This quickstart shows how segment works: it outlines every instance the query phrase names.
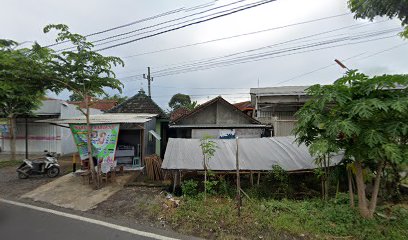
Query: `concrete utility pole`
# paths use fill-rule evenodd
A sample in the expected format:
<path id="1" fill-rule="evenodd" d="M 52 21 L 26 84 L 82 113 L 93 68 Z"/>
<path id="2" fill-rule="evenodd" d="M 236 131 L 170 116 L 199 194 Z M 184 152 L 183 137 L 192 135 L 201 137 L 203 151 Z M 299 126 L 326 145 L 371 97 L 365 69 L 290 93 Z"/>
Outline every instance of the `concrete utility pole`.
<path id="1" fill-rule="evenodd" d="M 146 74 L 143 74 L 143 78 L 146 79 L 147 79 L 148 83 L 148 95 L 151 99 L 151 82 L 153 81 L 153 77 L 151 77 L 150 68 L 151 67 L 147 67 L 148 70 L 147 77 Z"/>

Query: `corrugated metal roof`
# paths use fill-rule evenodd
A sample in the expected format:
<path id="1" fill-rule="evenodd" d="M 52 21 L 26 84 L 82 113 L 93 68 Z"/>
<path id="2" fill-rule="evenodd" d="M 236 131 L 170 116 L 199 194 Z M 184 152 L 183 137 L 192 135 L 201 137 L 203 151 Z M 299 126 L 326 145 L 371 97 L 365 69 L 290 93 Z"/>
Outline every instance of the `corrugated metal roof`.
<path id="1" fill-rule="evenodd" d="M 251 88 L 250 90 L 250 94 L 254 94 L 259 96 L 273 96 L 292 95 L 306 95 L 305 91 L 309 86 L 283 86 L 281 87 L 276 87 L 256 88 Z"/>
<path id="2" fill-rule="evenodd" d="M 184 125 L 169 125 L 170 128 L 228 128 L 226 129 L 233 128 L 264 128 L 268 127 L 267 125 L 255 124 L 229 124 L 225 123 L 227 124 L 202 124 Z"/>
<path id="3" fill-rule="evenodd" d="M 314 159 L 310 154 L 307 147 L 303 145 L 298 146 L 293 136 L 287 137 L 259 138 L 245 138 L 238 140 L 239 148 L 239 164 L 241 170 L 266 171 L 271 170 L 273 165 L 278 165 L 287 171 L 294 171 L 312 169 L 319 167 L 314 163 Z M 164 169 L 199 170 L 203 170 L 203 158 L 199 139 L 192 139 L 170 138 L 167 145 L 162 167 Z M 236 139 L 214 139 L 217 145 L 216 151 L 214 157 L 208 161 L 209 165 L 209 169 L 216 171 L 231 171 L 236 170 Z M 344 155 L 340 154 L 332 157 L 332 165 L 339 163 Z"/>
<path id="4" fill-rule="evenodd" d="M 92 124 L 109 123 L 144 123 L 150 121 L 152 118 L 157 116 L 157 114 L 139 114 L 119 113 L 114 113 L 110 114 L 99 114 L 91 115 L 90 117 L 90 121 Z M 81 123 L 86 123 L 86 121 L 85 116 L 80 116 L 76 117 L 57 120 L 42 120 L 37 122 L 46 122 L 58 124 Z"/>

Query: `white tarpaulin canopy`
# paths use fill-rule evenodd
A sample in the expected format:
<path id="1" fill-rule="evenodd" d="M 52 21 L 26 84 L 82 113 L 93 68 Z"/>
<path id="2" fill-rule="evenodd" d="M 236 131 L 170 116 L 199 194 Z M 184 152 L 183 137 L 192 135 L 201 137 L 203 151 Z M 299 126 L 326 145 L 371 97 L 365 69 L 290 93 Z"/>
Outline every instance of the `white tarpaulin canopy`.
<path id="1" fill-rule="evenodd" d="M 315 163 L 314 158 L 310 154 L 307 147 L 303 145 L 298 146 L 293 136 L 287 137 L 259 138 L 245 138 L 238 140 L 238 157 L 240 170 L 266 171 L 271 170 L 273 165 L 278 165 L 287 171 L 296 171 L 300 170 L 313 169 L 318 167 Z M 162 166 L 163 169 L 174 170 L 203 170 L 203 158 L 200 146 L 200 139 L 169 138 Z M 209 169 L 216 171 L 231 171 L 236 170 L 236 150 L 237 148 L 236 139 L 213 139 L 217 146 L 214 157 L 208 161 Z M 339 154 L 331 157 L 331 165 L 335 165 L 339 163 L 344 155 Z"/>

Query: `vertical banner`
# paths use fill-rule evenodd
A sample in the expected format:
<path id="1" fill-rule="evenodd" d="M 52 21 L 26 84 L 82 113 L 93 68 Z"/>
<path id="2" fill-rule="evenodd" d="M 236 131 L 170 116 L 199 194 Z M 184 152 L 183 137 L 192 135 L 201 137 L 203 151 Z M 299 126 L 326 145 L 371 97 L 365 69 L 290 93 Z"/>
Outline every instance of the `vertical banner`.
<path id="1" fill-rule="evenodd" d="M 93 149 L 93 157 L 97 158 L 99 163 L 101 161 L 102 168 L 102 172 L 107 172 L 112 167 L 116 166 L 115 157 L 115 152 L 118 138 L 119 130 L 119 124 L 91 124 L 91 141 Z M 87 129 L 86 124 L 70 124 L 70 126 L 81 160 L 88 159 L 87 138 Z"/>
<path id="2" fill-rule="evenodd" d="M 5 118 L 0 118 L 0 133 L 8 133 L 9 131 L 9 119 Z"/>

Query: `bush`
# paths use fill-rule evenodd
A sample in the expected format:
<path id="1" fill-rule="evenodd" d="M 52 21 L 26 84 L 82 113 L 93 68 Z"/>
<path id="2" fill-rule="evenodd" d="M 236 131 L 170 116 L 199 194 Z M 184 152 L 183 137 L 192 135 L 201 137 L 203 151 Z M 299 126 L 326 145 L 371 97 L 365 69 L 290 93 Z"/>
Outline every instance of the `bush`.
<path id="1" fill-rule="evenodd" d="M 187 197 L 193 197 L 197 195 L 198 193 L 198 188 L 197 190 L 198 184 L 198 182 L 194 180 L 186 180 L 188 181 L 184 181 L 181 186 L 183 195 Z"/>

